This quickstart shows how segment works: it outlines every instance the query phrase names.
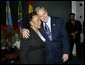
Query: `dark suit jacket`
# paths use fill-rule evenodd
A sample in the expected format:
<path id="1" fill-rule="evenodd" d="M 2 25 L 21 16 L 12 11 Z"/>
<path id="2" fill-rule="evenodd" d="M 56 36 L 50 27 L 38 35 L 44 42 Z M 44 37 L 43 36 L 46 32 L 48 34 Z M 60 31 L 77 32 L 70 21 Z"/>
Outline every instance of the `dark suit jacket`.
<path id="1" fill-rule="evenodd" d="M 83 28 L 84 40 L 84 44 L 85 42 L 85 20 L 83 23 Z"/>
<path id="2" fill-rule="evenodd" d="M 62 53 L 66 53 L 69 54 L 69 42 L 66 30 L 63 19 L 58 17 L 51 17 L 51 25 L 52 35 L 53 41 L 50 41 L 46 33 L 45 32 L 43 25 L 42 25 L 40 30 L 44 37 L 46 38 L 45 49 L 46 53 L 45 51 L 46 55 L 45 54 L 46 57 L 46 61 L 49 60 L 53 60 L 53 58 L 56 58 L 54 60 L 60 60 L 62 55 Z M 24 29 L 24 26 L 23 27 Z M 26 28 L 26 27 L 25 26 L 25 28 Z M 30 33 L 30 35 L 31 35 L 31 34 Z M 38 41 L 39 41 L 39 40 L 38 39 Z"/>
<path id="3" fill-rule="evenodd" d="M 45 57 L 44 53 L 45 55 L 44 46 L 45 48 L 44 44 L 45 44 L 36 33 L 32 28 L 29 29 L 30 33 L 30 37 L 27 39 L 23 39 L 21 40 L 20 49 L 20 60 L 21 64 L 44 64 L 44 63 L 45 59 L 44 61 Z"/>
<path id="4" fill-rule="evenodd" d="M 73 38 L 70 34 L 75 32 L 78 31 L 77 35 L 76 33 L 76 38 L 79 38 L 80 40 L 80 34 L 82 30 L 82 27 L 80 21 L 75 20 L 75 25 L 72 24 L 71 21 L 68 21 L 66 24 L 66 28 L 68 32 L 68 34 L 71 40 Z"/>
<path id="5" fill-rule="evenodd" d="M 85 35 L 85 20 L 83 23 L 83 31 Z"/>
<path id="6" fill-rule="evenodd" d="M 69 54 L 69 42 L 66 30 L 63 19 L 58 17 L 51 17 L 51 25 L 52 35 L 52 39 L 54 40 L 50 41 L 44 29 L 43 24 L 40 30 L 43 35 L 46 39 L 47 41 L 45 45 L 46 50 L 45 48 L 46 52 L 46 57 L 48 57 L 48 60 L 51 59 L 53 60 L 54 57 L 56 61 L 57 60 L 61 59 L 62 53 L 66 53 Z"/>

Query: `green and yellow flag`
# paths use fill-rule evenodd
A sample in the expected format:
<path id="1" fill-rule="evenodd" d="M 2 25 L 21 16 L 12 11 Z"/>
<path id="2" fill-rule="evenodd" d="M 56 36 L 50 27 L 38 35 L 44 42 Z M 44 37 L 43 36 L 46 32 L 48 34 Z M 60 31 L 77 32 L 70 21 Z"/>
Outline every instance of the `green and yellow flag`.
<path id="1" fill-rule="evenodd" d="M 18 1 L 18 20 L 22 20 L 22 6 L 21 1 Z"/>

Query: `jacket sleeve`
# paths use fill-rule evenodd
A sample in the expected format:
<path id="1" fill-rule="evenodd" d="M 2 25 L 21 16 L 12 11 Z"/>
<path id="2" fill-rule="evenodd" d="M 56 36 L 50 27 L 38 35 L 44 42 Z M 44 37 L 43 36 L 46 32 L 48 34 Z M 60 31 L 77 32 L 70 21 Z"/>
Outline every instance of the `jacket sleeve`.
<path id="1" fill-rule="evenodd" d="M 61 20 L 61 28 L 60 26 L 61 30 L 62 39 L 62 43 L 63 53 L 65 53 L 69 54 L 69 40 L 68 36 L 65 25 L 63 20 Z"/>
<path id="2" fill-rule="evenodd" d="M 82 31 L 82 26 L 80 22 L 81 21 L 77 21 L 78 24 L 77 25 L 78 34 L 80 34 Z"/>

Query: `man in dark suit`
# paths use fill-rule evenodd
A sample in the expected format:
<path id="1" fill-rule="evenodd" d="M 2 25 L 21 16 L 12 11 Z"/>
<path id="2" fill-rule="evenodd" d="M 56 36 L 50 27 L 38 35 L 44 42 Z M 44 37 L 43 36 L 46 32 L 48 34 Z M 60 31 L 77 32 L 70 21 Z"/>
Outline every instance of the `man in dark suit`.
<path id="1" fill-rule="evenodd" d="M 64 62 L 68 60 L 69 49 L 69 45 L 67 33 L 65 27 L 64 22 L 62 18 L 49 16 L 46 9 L 43 7 L 37 7 L 35 10 L 35 11 L 40 18 L 42 22 L 43 20 L 40 30 L 41 32 L 46 39 L 45 48 L 46 53 L 45 51 L 46 54 L 46 64 L 62 64 L 62 62 Z M 23 33 L 22 31 L 23 37 L 28 38 L 30 34 L 31 33 L 26 34 L 28 33 L 26 32 L 30 32 L 26 29 L 24 29 Z"/>
<path id="2" fill-rule="evenodd" d="M 29 19 L 28 24 L 30 23 L 29 32 L 30 30 L 30 37 L 27 39 L 23 38 L 21 41 L 20 46 L 20 63 L 23 64 L 45 64 L 45 42 L 46 40 L 45 39 L 39 31 L 38 29 L 41 27 L 41 22 L 39 18 L 36 14 L 32 14 L 34 15 L 29 18 L 31 19 L 27 18 Z M 30 13 L 29 15 L 31 15 Z"/>
<path id="3" fill-rule="evenodd" d="M 80 54 L 80 34 L 82 30 L 82 27 L 80 21 L 75 20 L 75 14 L 74 13 L 70 13 L 69 16 L 69 20 L 66 24 L 66 26 L 68 33 L 70 41 L 70 58 L 72 58 L 72 52 L 74 44 L 75 42 L 76 46 L 76 52 L 78 57 Z"/>

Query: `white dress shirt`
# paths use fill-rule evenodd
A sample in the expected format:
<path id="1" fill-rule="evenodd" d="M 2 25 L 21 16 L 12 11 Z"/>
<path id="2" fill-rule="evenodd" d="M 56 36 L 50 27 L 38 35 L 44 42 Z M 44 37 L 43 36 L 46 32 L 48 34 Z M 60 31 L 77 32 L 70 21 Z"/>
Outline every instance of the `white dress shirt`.
<path id="1" fill-rule="evenodd" d="M 47 19 L 46 23 L 48 26 L 51 32 L 51 17 L 48 17 L 48 21 Z M 45 28 L 45 23 L 43 21 L 43 25 Z"/>

